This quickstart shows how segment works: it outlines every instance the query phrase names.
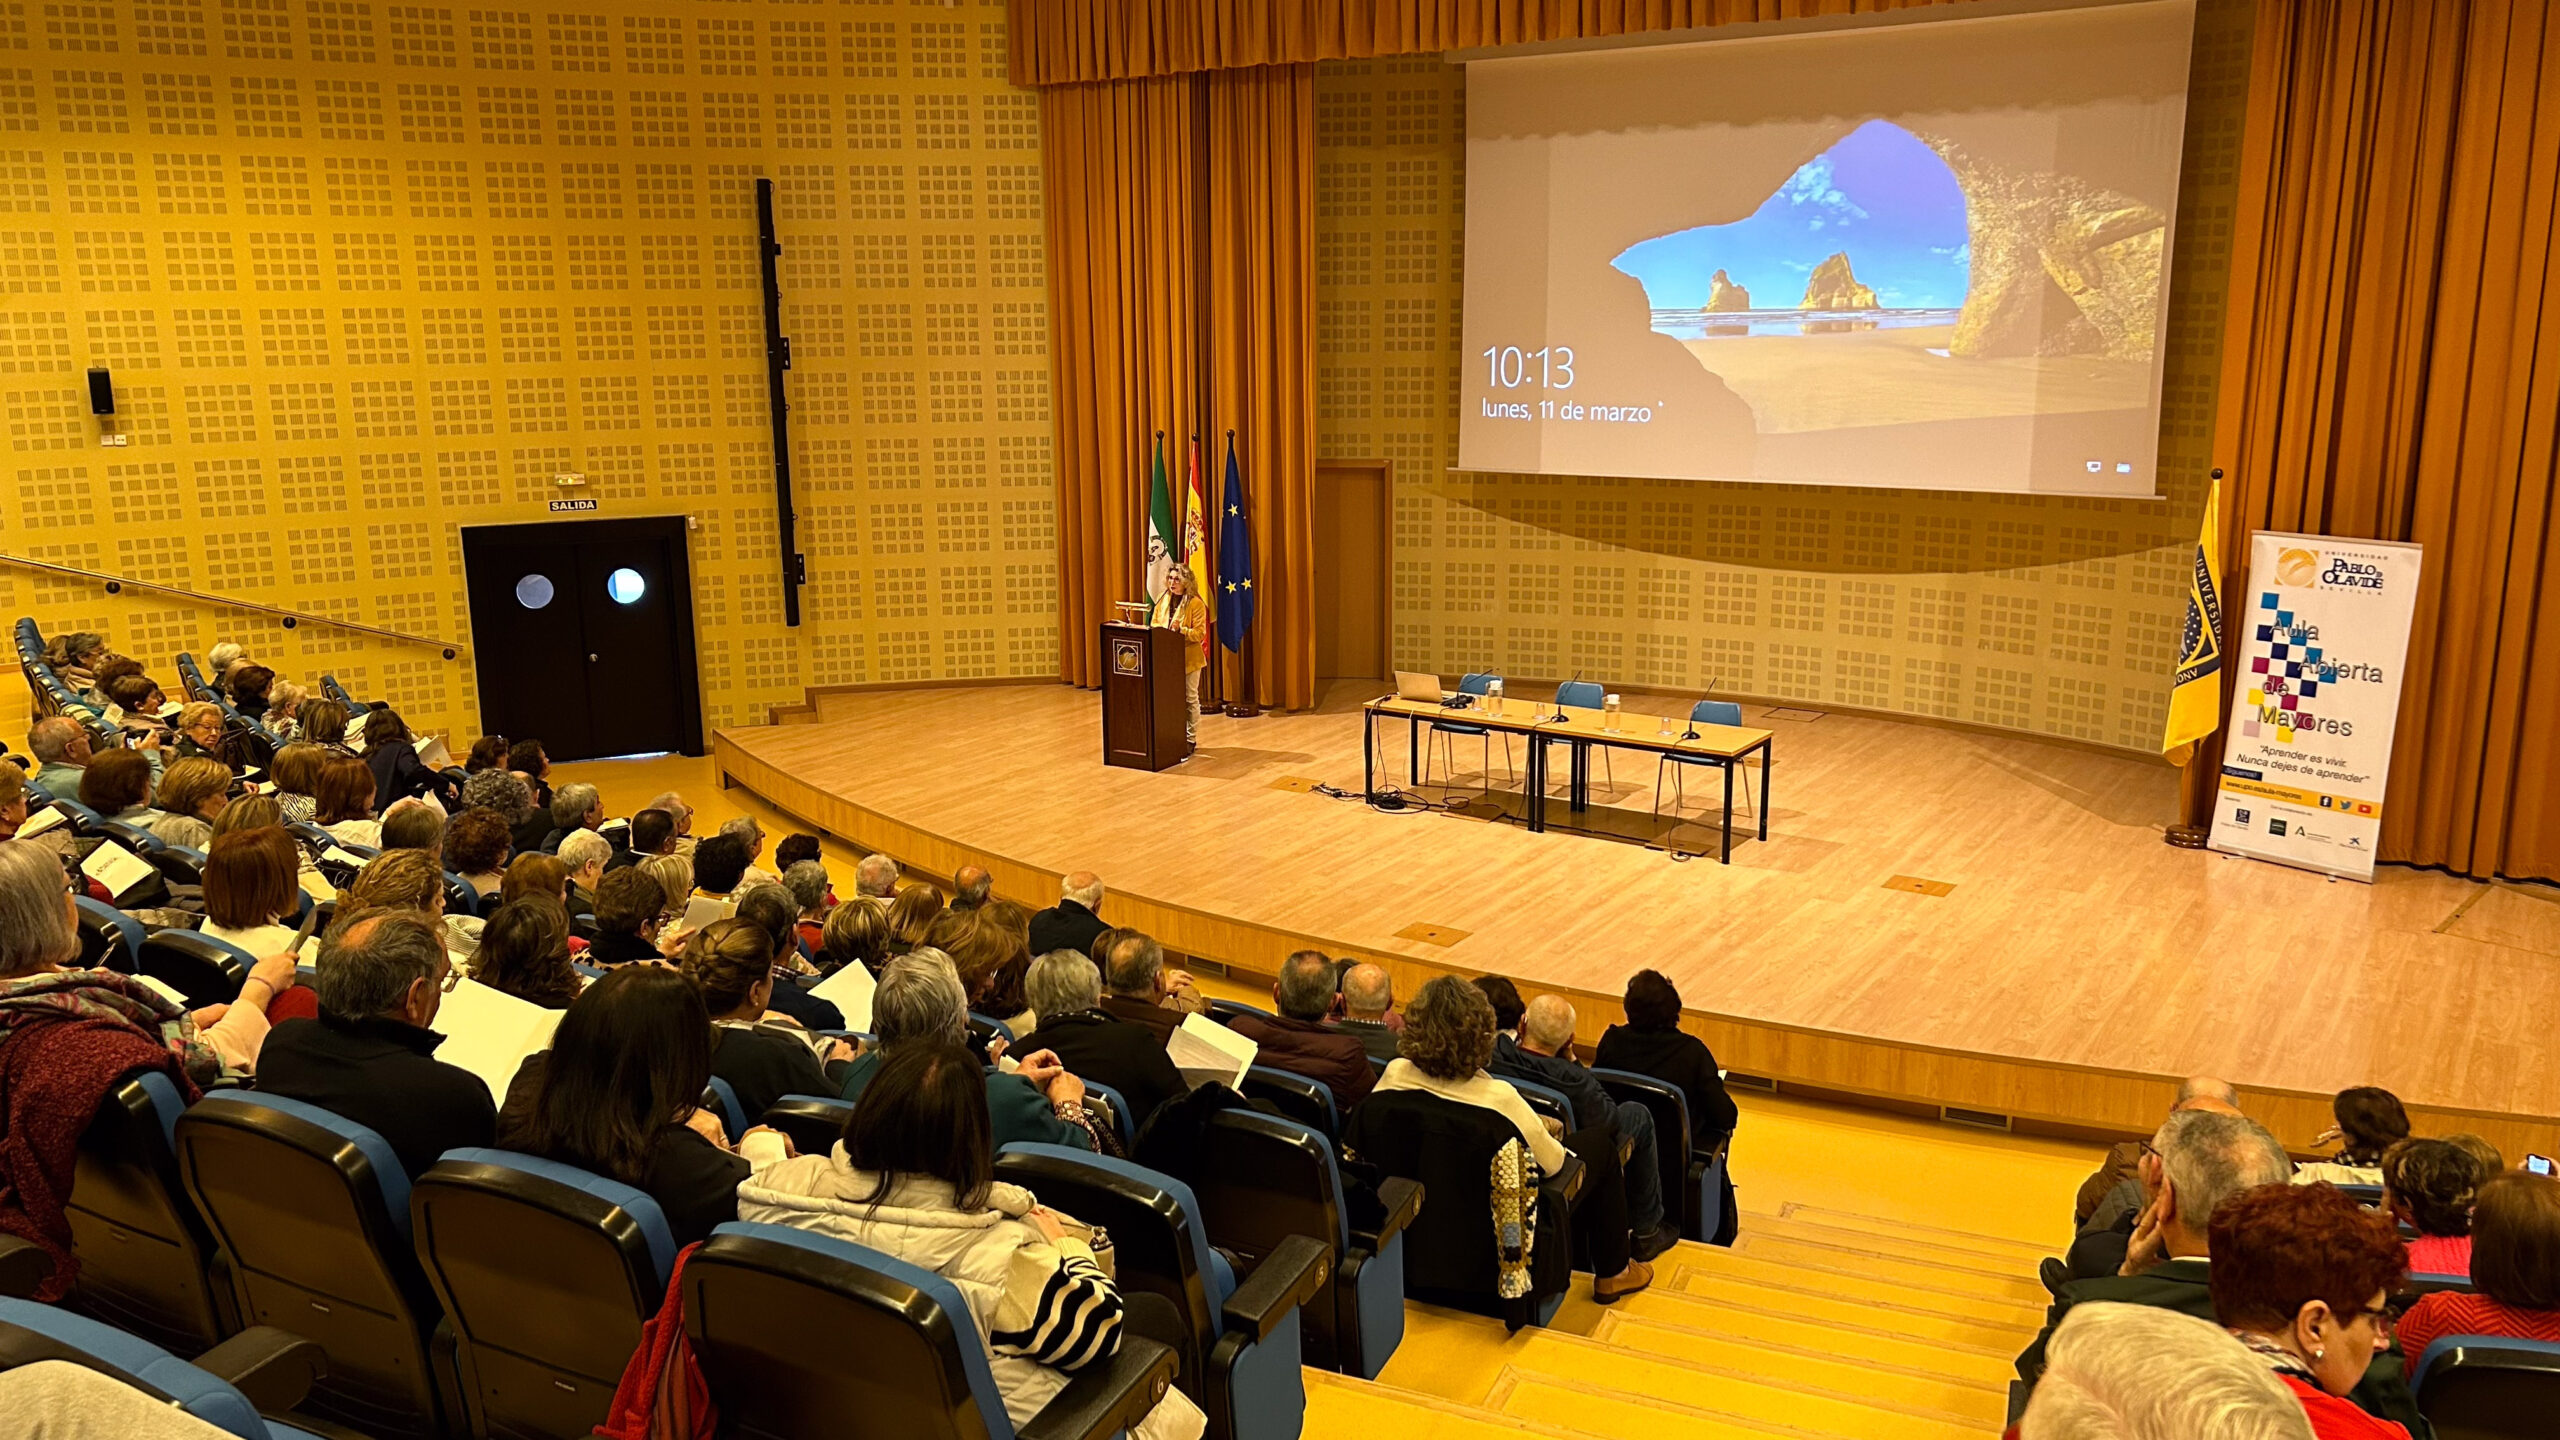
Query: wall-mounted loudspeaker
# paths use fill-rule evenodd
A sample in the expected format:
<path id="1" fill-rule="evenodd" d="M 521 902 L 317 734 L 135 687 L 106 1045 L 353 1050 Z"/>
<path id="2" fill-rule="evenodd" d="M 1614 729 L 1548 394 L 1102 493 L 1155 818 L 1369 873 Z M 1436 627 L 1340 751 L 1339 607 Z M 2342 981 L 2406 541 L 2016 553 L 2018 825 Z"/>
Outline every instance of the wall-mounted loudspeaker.
<path id="1" fill-rule="evenodd" d="M 110 370 L 102 367 L 88 369 L 87 375 L 90 403 L 93 415 L 108 416 L 115 414 L 115 402 Z"/>

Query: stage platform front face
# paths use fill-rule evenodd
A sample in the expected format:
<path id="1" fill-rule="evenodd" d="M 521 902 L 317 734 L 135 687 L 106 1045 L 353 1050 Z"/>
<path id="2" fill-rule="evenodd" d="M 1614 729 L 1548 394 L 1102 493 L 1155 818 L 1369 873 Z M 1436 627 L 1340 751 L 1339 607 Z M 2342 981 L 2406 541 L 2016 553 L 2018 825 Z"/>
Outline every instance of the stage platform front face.
<path id="1" fill-rule="evenodd" d="M 1721 1062 L 1733 1071 L 1883 1097 L 2132 1132 L 2152 1128 L 2178 1075 L 2218 1073 L 2260 1093 L 2251 1108 L 2298 1147 L 2327 1125 L 2326 1095 L 2350 1084 L 2381 1084 L 2435 1115 L 2420 1130 L 2479 1129 L 2512 1153 L 2560 1141 L 2560 904 L 2544 892 L 2387 867 L 2370 887 L 2162 843 L 2178 777 L 2158 760 L 2036 740 L 1839 714 L 1797 720 L 1746 704 L 1745 724 L 1775 731 L 1776 799 L 1765 844 L 1738 822 L 1732 864 L 1715 864 L 1709 824 L 1719 784 L 1690 777 L 1691 821 L 1670 837 L 1691 859 L 1623 837 L 1652 835 L 1653 762 L 1627 751 L 1592 763 L 1596 836 L 1427 810 L 1387 813 L 1305 789 L 1308 780 L 1357 794 L 1362 776 L 1361 704 L 1382 692 L 1373 682 L 1335 682 L 1315 712 L 1204 720 L 1196 758 L 1159 774 L 1103 766 L 1094 693 L 1053 686 L 934 689 L 820 697 L 816 723 L 722 730 L 715 755 L 729 778 L 816 826 L 935 874 L 986 863 L 1004 894 L 1043 906 L 1064 871 L 1093 868 L 1109 887 L 1103 917 L 1147 929 L 1173 948 L 1262 974 L 1302 946 L 1389 962 L 1404 995 L 1434 972 L 1495 973 L 1576 995 L 1587 1038 L 1612 1021 L 1625 977 L 1647 966 L 1672 976 Z M 1484 786 L 1482 741 L 1459 738 L 1453 799 Z M 1381 779 L 1406 780 L 1404 725 L 1379 722 Z M 1890 887 L 1898 876 L 1953 887 L 1940 895 Z"/>

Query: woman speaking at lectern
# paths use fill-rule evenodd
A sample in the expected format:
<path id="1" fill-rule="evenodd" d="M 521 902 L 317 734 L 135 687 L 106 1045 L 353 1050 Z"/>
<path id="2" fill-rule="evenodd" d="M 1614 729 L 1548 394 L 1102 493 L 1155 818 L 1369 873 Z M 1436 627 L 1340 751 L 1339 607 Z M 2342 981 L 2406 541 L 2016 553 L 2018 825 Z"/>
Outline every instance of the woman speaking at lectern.
<path id="1" fill-rule="evenodd" d="M 1208 610 L 1206 601 L 1193 591 L 1192 574 L 1178 564 L 1167 572 L 1165 591 L 1155 599 L 1150 618 L 1150 626 L 1179 630 L 1185 638 L 1185 680 L 1187 701 L 1186 742 L 1196 747 L 1202 673 L 1207 663 Z"/>

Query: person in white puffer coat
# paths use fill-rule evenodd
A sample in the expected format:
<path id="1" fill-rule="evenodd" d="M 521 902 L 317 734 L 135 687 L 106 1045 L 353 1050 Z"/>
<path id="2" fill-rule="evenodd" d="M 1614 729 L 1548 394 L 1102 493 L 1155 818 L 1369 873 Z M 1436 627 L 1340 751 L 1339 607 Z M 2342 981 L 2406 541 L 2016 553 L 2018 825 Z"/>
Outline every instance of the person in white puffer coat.
<path id="1" fill-rule="evenodd" d="M 991 1372 L 1013 1424 L 1021 1427 L 1067 1384 L 1073 1372 L 1116 1355 L 1123 1327 L 1122 1297 L 1096 1258 L 1087 1228 L 1039 1204 L 1028 1189 L 993 1180 L 993 1142 L 981 1065 L 960 1046 L 916 1044 L 891 1057 L 864 1092 L 840 1142 L 829 1156 L 800 1156 L 768 1166 L 737 1189 L 740 1220 L 783 1224 L 859 1244 L 943 1276 L 961 1293 L 988 1351 Z M 1139 1440 L 1199 1440 L 1206 1416 L 1177 1389 L 1169 1392 L 1130 1433 Z"/>

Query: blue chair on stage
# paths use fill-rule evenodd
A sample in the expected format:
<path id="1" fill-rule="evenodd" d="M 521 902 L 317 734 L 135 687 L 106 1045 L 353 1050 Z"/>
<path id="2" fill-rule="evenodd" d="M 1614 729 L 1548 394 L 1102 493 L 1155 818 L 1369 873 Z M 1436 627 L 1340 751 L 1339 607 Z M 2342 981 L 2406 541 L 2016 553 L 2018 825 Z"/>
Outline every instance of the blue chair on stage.
<path id="1" fill-rule="evenodd" d="M 1657 820 L 1660 816 L 1664 774 L 1667 769 L 1674 786 L 1674 816 L 1679 817 L 1685 796 L 1681 782 L 1688 767 L 1710 767 L 1721 771 L 1738 769 L 1743 783 L 1745 801 L 1757 811 L 1751 796 L 1749 767 L 1738 760 L 1724 757 L 1665 751 L 1658 766 L 1653 814 Z M 1701 700 L 1694 705 L 1689 716 L 1692 726 L 1706 724 L 1739 727 L 1743 719 L 1740 706 L 1732 702 Z"/>
<path id="2" fill-rule="evenodd" d="M 1587 681 L 1571 681 L 1558 685 L 1555 703 L 1560 709 L 1566 707 L 1599 710 L 1605 706 L 1606 694 L 1603 684 Z M 1570 746 L 1578 743 L 1566 737 L 1542 735 L 1535 742 L 1542 745 L 1564 744 Z M 1612 789 L 1614 789 L 1614 771 L 1608 747 L 1602 747 L 1601 752 Z"/>
<path id="3" fill-rule="evenodd" d="M 1416 781 L 1417 785 L 1428 785 L 1432 771 L 1430 746 L 1436 741 L 1449 751 L 1448 770 L 1454 771 L 1454 736 L 1479 738 L 1485 741 L 1485 760 L 1481 773 L 1490 781 L 1490 751 L 1493 732 L 1490 727 L 1453 720 L 1435 719 L 1426 723 L 1429 733 L 1425 740 L 1424 774 Z M 1472 673 L 1462 676 L 1458 693 L 1482 697 L 1488 695 L 1492 686 L 1503 678 L 1499 675 L 1487 673 Z M 1516 777 L 1511 755 L 1510 738 L 1507 730 L 1503 736 L 1507 779 Z"/>

